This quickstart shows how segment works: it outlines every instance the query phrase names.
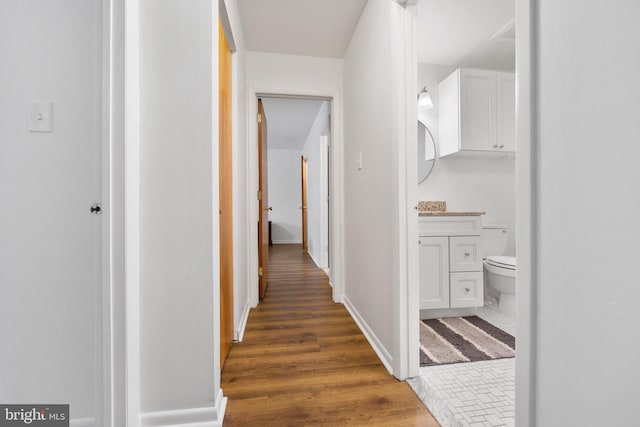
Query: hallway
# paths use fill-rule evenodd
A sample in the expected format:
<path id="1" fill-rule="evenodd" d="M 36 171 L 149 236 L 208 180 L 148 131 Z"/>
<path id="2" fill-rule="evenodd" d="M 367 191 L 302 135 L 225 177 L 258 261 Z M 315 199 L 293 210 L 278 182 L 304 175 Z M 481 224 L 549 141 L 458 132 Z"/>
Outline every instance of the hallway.
<path id="1" fill-rule="evenodd" d="M 243 342 L 234 344 L 222 372 L 222 390 L 229 399 L 224 421 L 224 426 L 313 425 L 342 426 L 371 425 L 390 426 L 439 426 L 407 385 L 390 376 L 345 308 L 340 304 L 333 303 L 327 277 L 301 249 L 301 245 L 274 245 L 270 251 L 270 278 L 266 296 L 262 303 L 250 313 Z"/>

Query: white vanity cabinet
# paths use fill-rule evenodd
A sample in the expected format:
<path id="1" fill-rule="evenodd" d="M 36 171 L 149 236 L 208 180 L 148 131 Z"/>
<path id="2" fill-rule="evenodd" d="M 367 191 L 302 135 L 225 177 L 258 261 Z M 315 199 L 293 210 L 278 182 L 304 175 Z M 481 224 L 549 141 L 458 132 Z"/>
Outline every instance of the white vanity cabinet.
<path id="1" fill-rule="evenodd" d="M 420 309 L 438 309 L 477 307 L 484 305 L 483 284 L 483 268 L 480 244 L 481 216 L 429 216 L 420 218 L 419 229 L 419 253 Z"/>
<path id="2" fill-rule="evenodd" d="M 472 69 L 458 69 L 439 84 L 439 145 L 441 158 L 448 155 L 487 156 L 507 157 L 515 154 L 515 75 L 511 73 Z"/>

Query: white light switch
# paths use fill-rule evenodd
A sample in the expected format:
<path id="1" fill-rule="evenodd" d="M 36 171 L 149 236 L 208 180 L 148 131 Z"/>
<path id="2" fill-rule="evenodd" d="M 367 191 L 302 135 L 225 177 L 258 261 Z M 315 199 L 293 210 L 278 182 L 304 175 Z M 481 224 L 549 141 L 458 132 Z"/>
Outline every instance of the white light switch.
<path id="1" fill-rule="evenodd" d="M 357 170 L 362 170 L 363 167 L 362 152 L 360 152 L 358 153 L 357 162 Z"/>
<path id="2" fill-rule="evenodd" d="M 47 101 L 35 101 L 31 103 L 29 115 L 29 131 L 34 132 L 53 132 L 53 107 L 51 102 Z"/>

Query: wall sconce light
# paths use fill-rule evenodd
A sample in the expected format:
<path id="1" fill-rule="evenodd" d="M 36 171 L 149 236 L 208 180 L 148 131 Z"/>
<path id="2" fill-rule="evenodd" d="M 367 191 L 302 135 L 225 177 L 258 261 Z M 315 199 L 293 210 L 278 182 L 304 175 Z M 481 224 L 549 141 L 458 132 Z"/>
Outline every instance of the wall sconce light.
<path id="1" fill-rule="evenodd" d="M 426 87 L 426 85 L 420 92 L 418 95 L 418 105 L 419 109 L 429 109 L 433 107 L 433 103 L 430 95 Z"/>

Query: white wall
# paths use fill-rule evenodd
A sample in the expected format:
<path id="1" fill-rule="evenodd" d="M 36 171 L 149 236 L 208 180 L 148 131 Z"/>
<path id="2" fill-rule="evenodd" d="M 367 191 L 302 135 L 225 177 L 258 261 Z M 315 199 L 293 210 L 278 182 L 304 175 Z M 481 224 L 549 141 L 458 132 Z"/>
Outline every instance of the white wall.
<path id="1" fill-rule="evenodd" d="M 369 0 L 344 58 L 344 140 L 345 214 L 344 218 L 345 240 L 345 299 L 348 306 L 352 307 L 372 338 L 386 354 L 387 362 L 391 359 L 393 344 L 393 267 L 397 253 L 394 240 L 394 213 L 397 188 L 394 184 L 394 163 L 396 159 L 393 128 L 391 49 L 390 35 L 391 29 L 390 15 L 392 2 L 387 0 Z M 358 170 L 355 163 L 362 153 L 362 169 Z"/>
<path id="2" fill-rule="evenodd" d="M 286 93 L 299 88 L 309 90 L 308 95 L 318 95 L 340 93 L 342 86 L 342 59 L 326 58 L 252 52 L 247 52 L 247 84 L 254 89 L 263 90 L 267 89 L 272 93 L 277 94 L 281 92 Z"/>
<path id="3" fill-rule="evenodd" d="M 301 172 L 300 168 L 302 151 L 294 149 L 280 149 L 268 148 L 268 190 L 269 206 L 273 208 L 269 213 L 269 219 L 272 223 L 272 240 L 274 244 L 293 243 L 301 243 L 302 239 L 301 188 Z"/>
<path id="4" fill-rule="evenodd" d="M 320 233 L 327 228 L 322 225 L 323 220 L 321 213 L 322 205 L 327 200 L 323 200 L 322 189 L 323 180 L 327 177 L 326 171 L 322 172 L 322 145 L 321 136 L 328 134 L 330 106 L 329 102 L 323 102 L 308 135 L 302 150 L 303 154 L 307 160 L 307 198 L 308 232 L 308 244 L 309 248 L 308 253 L 319 267 L 328 267 L 322 264 L 322 246 L 323 240 Z"/>
<path id="5" fill-rule="evenodd" d="M 0 93 L 0 260 L 0 335 L 3 339 L 0 354 L 0 401 L 7 403 L 70 403 L 72 419 L 100 417 L 101 331 L 101 300 L 100 271 L 95 269 L 100 259 L 100 217 L 89 214 L 89 205 L 100 200 L 101 72 L 101 53 L 102 9 L 100 1 L 64 0 L 56 2 L 32 0 L 8 0 L 0 2 Z M 27 130 L 27 115 L 32 101 L 51 101 L 53 105 L 53 133 L 32 133 Z"/>
<path id="6" fill-rule="evenodd" d="M 219 394 L 219 271 L 217 139 L 218 76 L 217 59 L 218 34 L 217 27 L 217 6 L 206 0 L 183 2 L 168 0 L 142 0 L 140 12 L 140 84 L 141 88 L 140 209 L 140 338 L 141 406 L 144 424 L 152 423 L 153 412 L 197 408 L 207 408 L 203 421 L 216 422 L 216 414 L 212 408 L 221 403 Z M 175 418 L 167 424 L 180 424 Z"/>
<path id="7" fill-rule="evenodd" d="M 418 186 L 419 200 L 443 200 L 447 202 L 447 209 L 451 211 L 483 211 L 487 213 L 482 217 L 483 224 L 496 224 L 507 225 L 509 229 L 509 237 L 507 254 L 515 256 L 515 158 L 501 159 L 490 159 L 484 158 L 470 159 L 447 156 L 438 159 L 430 176 Z M 439 111 L 438 94 L 438 83 L 454 71 L 456 67 L 430 64 L 418 64 L 418 87 L 422 88 L 426 85 L 434 104 L 433 108 L 426 110 L 419 110 L 419 118 L 431 131 L 437 144 Z"/>
<path id="8" fill-rule="evenodd" d="M 533 260 L 535 333 L 533 350 L 535 382 L 535 425 L 547 427 L 564 426 L 629 426 L 637 424 L 637 387 L 640 382 L 640 345 L 638 327 L 638 306 L 640 291 L 634 267 L 640 257 L 640 223 L 637 219 L 640 203 L 638 160 L 640 156 L 640 82 L 638 78 L 640 35 L 637 24 L 640 19 L 640 4 L 634 0 L 624 0 L 613 3 L 603 0 L 544 0 L 534 3 L 536 22 L 534 38 L 537 70 L 534 89 L 536 118 L 534 132 L 534 256 Z"/>

